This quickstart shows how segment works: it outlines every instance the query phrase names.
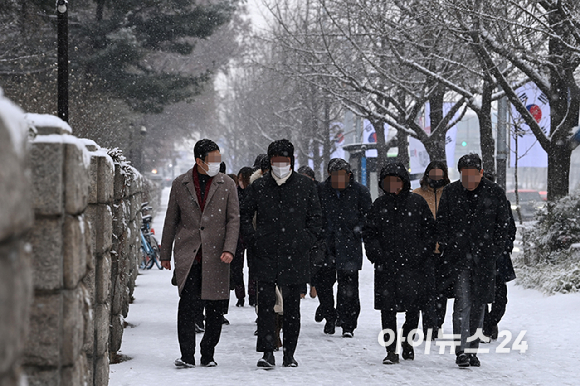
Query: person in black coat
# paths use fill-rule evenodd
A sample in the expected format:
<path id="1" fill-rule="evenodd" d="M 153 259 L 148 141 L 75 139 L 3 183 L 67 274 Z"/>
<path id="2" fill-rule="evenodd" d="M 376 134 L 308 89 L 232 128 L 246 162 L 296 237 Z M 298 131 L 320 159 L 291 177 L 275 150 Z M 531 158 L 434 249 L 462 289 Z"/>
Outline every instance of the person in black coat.
<path id="1" fill-rule="evenodd" d="M 284 307 L 283 336 L 284 351 L 283 366 L 295 368 L 298 364 L 294 358 L 300 327 L 300 290 L 310 278 L 309 251 L 316 241 L 321 230 L 321 212 L 316 187 L 310 179 L 293 171 L 294 159 L 294 148 L 290 141 L 283 139 L 271 143 L 267 149 L 272 171 L 251 184 L 248 188 L 241 207 L 241 226 L 244 239 L 253 256 L 252 269 L 258 284 L 258 328 L 257 351 L 265 353 L 258 363 L 258 367 L 274 367 L 275 361 L 273 353 L 276 345 L 274 307 L 276 300 L 276 285 L 281 289 Z M 256 229 L 252 224 L 256 213 Z"/>
<path id="2" fill-rule="evenodd" d="M 323 183 L 319 184 L 319 195 L 323 218 L 323 236 L 326 246 L 325 260 L 317 272 L 315 279 L 320 305 L 316 311 L 315 320 L 319 322 L 326 318 L 325 334 L 334 334 L 337 318 L 342 329 L 342 337 L 353 337 L 360 311 L 359 286 L 359 272 L 362 268 L 362 231 L 366 215 L 371 207 L 372 202 L 370 192 L 366 187 L 355 181 L 349 163 L 342 159 L 336 158 L 329 161 L 327 169 L 329 176 Z M 338 280 L 338 288 L 336 310 L 335 305 L 333 286 Z"/>
<path id="3" fill-rule="evenodd" d="M 235 295 L 238 300 L 236 304 L 237 307 L 243 307 L 245 302 L 245 289 L 243 272 L 244 268 L 244 254 L 246 247 L 241 234 L 240 235 L 238 241 L 237 249 L 231 264 L 230 265 L 230 289 L 235 291 Z M 250 185 L 249 181 L 253 170 L 251 167 L 242 167 L 238 173 L 237 177 L 237 184 L 238 198 L 240 203 L 243 201 L 245 193 L 245 188 Z"/>
<path id="4" fill-rule="evenodd" d="M 384 364 L 399 363 L 399 356 L 395 352 L 397 344 L 397 324 L 396 313 L 407 311 L 403 329 L 405 340 L 401 343 L 403 359 L 414 359 L 413 347 L 407 342 L 411 331 L 418 328 L 420 306 L 419 301 L 423 299 L 427 290 L 426 285 L 425 273 L 433 270 L 427 265 L 432 264 L 431 254 L 435 247 L 435 221 L 427 203 L 422 197 L 410 191 L 410 178 L 407 169 L 400 163 L 390 163 L 382 168 L 380 175 L 380 187 L 386 193 L 375 200 L 367 216 L 363 234 L 367 257 L 375 267 L 375 309 L 380 310 L 387 354 L 383 361 Z"/>
<path id="5" fill-rule="evenodd" d="M 508 211 L 510 220 L 508 226 L 508 231 L 505 250 L 500 255 L 497 260 L 494 300 L 491 306 L 491 312 L 486 306 L 484 310 L 485 312 L 483 326 L 483 334 L 487 337 L 489 341 L 497 339 L 498 333 L 498 324 L 505 313 L 507 304 L 507 282 L 514 280 L 516 277 L 511 258 L 511 254 L 513 249 L 513 243 L 515 239 L 517 231 L 516 224 L 514 220 L 512 210 Z M 484 177 L 495 183 L 495 174 L 484 172 Z M 506 207 L 511 208 L 511 204 L 508 199 Z"/>
<path id="6" fill-rule="evenodd" d="M 481 366 L 476 354 L 479 346 L 479 339 L 475 334 L 483 327 L 484 309 L 487 303 L 493 303 L 494 295 L 497 257 L 505 250 L 506 241 L 508 237 L 509 211 L 504 191 L 497 184 L 482 178 L 483 174 L 480 157 L 476 154 L 469 154 L 459 158 L 458 167 L 462 178 L 446 186 L 442 194 L 437 216 L 437 239 L 443 254 L 442 259 L 446 261 L 450 270 L 444 274 L 455 280 L 455 297 L 453 313 L 453 334 L 462 338 L 456 342 L 456 362 L 459 367 Z"/>

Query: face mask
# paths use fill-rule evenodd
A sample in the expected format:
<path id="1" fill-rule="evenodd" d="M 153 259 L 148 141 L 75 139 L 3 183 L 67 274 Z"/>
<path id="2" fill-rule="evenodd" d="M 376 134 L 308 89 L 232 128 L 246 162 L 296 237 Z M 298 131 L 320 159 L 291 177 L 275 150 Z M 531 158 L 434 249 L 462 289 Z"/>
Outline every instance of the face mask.
<path id="1" fill-rule="evenodd" d="M 435 189 L 437 189 L 444 186 L 445 185 L 445 181 L 444 179 L 434 180 L 430 178 L 428 178 L 428 182 L 429 186 Z"/>
<path id="2" fill-rule="evenodd" d="M 281 178 L 285 178 L 290 172 L 290 164 L 286 164 L 288 165 L 280 166 L 272 165 L 272 172 L 276 177 Z"/>
<path id="3" fill-rule="evenodd" d="M 211 177 L 213 177 L 219 173 L 220 165 L 220 163 L 218 162 L 212 162 L 205 164 L 208 166 L 208 170 L 205 172 Z"/>

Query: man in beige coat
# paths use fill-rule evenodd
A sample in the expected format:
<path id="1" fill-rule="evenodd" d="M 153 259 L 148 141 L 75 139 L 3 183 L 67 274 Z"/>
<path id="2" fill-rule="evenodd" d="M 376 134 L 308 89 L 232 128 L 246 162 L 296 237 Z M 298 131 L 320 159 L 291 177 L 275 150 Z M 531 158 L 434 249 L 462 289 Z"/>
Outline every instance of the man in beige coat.
<path id="1" fill-rule="evenodd" d="M 232 260 L 237 247 L 239 228 L 239 208 L 237 190 L 233 180 L 218 171 L 221 160 L 218 144 L 208 139 L 202 139 L 195 144 L 194 150 L 196 165 L 173 181 L 165 221 L 161 246 L 161 263 L 167 269 L 171 269 L 171 257 L 173 248 L 177 284 L 180 296 L 178 311 L 178 338 L 182 356 L 175 361 L 176 367 L 193 367 L 195 363 L 195 324 L 204 308 L 206 321 L 204 337 L 200 343 L 201 366 L 212 367 L 217 365 L 214 359 L 215 346 L 219 343 L 224 313 L 227 309 L 229 300 L 229 264 Z"/>

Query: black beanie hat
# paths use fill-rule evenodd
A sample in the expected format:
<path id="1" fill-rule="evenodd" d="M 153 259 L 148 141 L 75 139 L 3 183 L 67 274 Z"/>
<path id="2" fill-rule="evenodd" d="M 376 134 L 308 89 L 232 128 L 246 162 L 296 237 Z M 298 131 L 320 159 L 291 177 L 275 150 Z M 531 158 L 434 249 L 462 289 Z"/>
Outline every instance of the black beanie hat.
<path id="1" fill-rule="evenodd" d="M 280 139 L 282 140 L 277 140 L 271 143 L 268 147 L 268 156 L 270 160 L 275 156 L 290 157 L 291 161 L 291 168 L 294 169 L 294 146 L 289 140 L 285 139 Z"/>
<path id="2" fill-rule="evenodd" d="M 196 159 L 199 158 L 203 161 L 205 162 L 205 159 L 208 153 L 217 150 L 219 150 L 219 146 L 213 141 L 208 139 L 202 139 L 198 141 L 197 141 L 194 147 L 194 155 Z"/>

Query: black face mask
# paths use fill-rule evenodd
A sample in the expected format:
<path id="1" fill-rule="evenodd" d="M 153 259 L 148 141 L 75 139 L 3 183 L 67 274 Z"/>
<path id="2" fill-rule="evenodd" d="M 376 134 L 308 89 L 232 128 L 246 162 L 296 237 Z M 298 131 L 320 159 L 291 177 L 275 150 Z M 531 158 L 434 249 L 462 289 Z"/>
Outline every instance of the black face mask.
<path id="1" fill-rule="evenodd" d="M 438 180 L 434 180 L 430 178 L 428 178 L 428 182 L 429 186 L 435 189 L 441 188 L 441 187 L 445 186 L 445 181 L 443 178 Z"/>

